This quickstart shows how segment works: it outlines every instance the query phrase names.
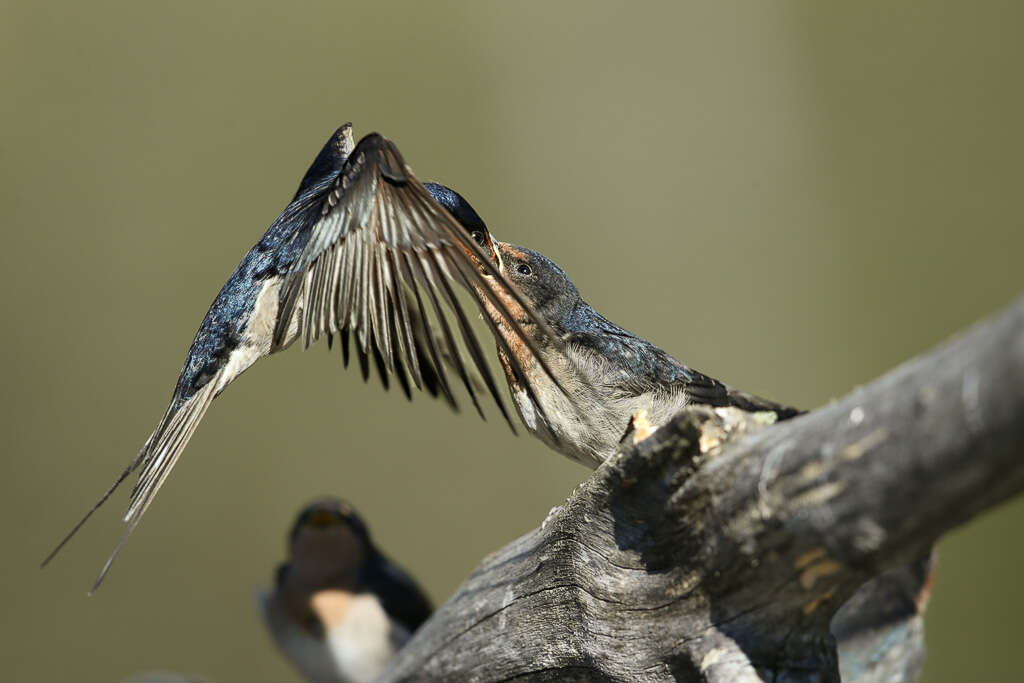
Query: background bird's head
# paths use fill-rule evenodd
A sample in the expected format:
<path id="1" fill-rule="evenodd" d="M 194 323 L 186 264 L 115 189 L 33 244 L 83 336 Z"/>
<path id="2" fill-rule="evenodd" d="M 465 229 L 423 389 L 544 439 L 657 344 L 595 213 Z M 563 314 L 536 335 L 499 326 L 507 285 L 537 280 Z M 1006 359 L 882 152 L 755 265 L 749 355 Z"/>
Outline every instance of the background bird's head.
<path id="1" fill-rule="evenodd" d="M 573 314 L 580 300 L 580 296 L 575 286 L 562 269 L 541 253 L 527 248 L 503 242 L 498 242 L 498 253 L 503 275 L 516 286 L 536 313 L 556 332 L 563 330 L 567 319 Z M 521 320 L 525 325 L 529 320 Z"/>
<path id="2" fill-rule="evenodd" d="M 361 570 L 375 552 L 365 524 L 350 505 L 343 501 L 333 498 L 325 498 L 313 502 L 302 510 L 292 528 L 289 538 L 290 563 L 288 569 L 309 586 L 333 586 L 354 589 L 359 582 Z"/>

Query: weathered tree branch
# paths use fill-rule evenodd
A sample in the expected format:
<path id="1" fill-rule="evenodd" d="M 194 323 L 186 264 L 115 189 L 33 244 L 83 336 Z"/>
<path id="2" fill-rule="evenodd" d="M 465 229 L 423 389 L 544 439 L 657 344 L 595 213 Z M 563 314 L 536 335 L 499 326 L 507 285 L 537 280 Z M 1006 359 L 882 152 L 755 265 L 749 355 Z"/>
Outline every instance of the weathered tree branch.
<path id="1" fill-rule="evenodd" d="M 489 557 L 401 652 L 385 680 L 550 680 L 835 681 L 839 675 L 836 637 L 840 638 L 844 677 L 867 681 L 915 677 L 922 657 L 919 614 L 927 594 L 929 550 L 940 535 L 1024 488 L 1024 299 L 1008 311 L 837 401 L 796 419 L 760 430 L 756 420 L 726 410 L 692 409 L 602 466 L 536 529 Z"/>

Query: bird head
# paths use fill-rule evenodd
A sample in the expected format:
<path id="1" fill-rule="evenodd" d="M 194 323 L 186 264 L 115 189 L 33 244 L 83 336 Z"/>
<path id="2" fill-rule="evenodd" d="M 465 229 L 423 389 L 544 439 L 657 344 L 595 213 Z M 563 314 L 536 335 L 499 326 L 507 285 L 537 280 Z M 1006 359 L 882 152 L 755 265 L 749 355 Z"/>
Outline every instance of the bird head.
<path id="1" fill-rule="evenodd" d="M 497 244 L 483 220 L 466 200 L 454 190 L 438 183 L 428 182 L 423 184 L 434 199 L 450 213 L 466 231 L 476 244 L 480 246 L 493 263 L 498 264 Z"/>
<path id="2" fill-rule="evenodd" d="M 503 242 L 497 242 L 497 251 L 501 272 L 519 291 L 533 309 L 547 325 L 557 332 L 564 328 L 564 323 L 576 308 L 581 296 L 575 286 L 562 269 L 549 259 L 539 252 L 523 247 Z"/>
<path id="3" fill-rule="evenodd" d="M 301 577 L 304 583 L 311 585 L 334 585 L 355 587 L 364 564 L 370 559 L 374 551 L 366 526 L 350 505 L 343 501 L 333 498 L 325 498 L 313 502 L 301 511 L 292 528 L 289 538 L 290 564 L 291 570 Z"/>

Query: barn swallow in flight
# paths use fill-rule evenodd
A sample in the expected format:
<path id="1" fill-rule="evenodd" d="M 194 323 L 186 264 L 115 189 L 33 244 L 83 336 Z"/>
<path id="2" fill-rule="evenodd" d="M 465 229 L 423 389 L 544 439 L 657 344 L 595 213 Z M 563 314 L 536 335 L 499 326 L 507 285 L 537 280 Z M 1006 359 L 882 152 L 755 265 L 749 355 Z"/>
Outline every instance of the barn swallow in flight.
<path id="1" fill-rule="evenodd" d="M 262 599 L 262 611 L 265 623 L 276 644 L 297 669 L 312 683 L 370 683 L 384 671 L 395 653 L 433 612 L 429 601 L 411 577 L 389 560 L 375 547 L 363 522 L 348 504 L 329 497 L 312 503 L 301 512 L 289 535 L 289 561 L 277 568 L 274 591 Z"/>
<path id="2" fill-rule="evenodd" d="M 511 332 L 499 338 L 536 348 L 521 327 L 522 314 L 512 317 L 505 302 L 514 302 L 518 311 L 529 306 L 496 269 L 494 245 L 481 219 L 457 193 L 440 185 L 421 185 L 392 142 L 373 132 L 354 145 L 350 124 L 345 124 L 330 137 L 304 176 L 293 199 L 232 273 L 209 309 L 188 352 L 168 409 L 142 448 L 110 488 L 42 563 L 46 564 L 130 474 L 139 471 L 125 518 L 123 536 L 97 578 L 94 591 L 170 472 L 214 398 L 258 359 L 284 349 L 300 337 L 304 348 L 323 336 L 339 334 L 346 365 L 352 333 L 364 380 L 372 358 L 386 387 L 391 373 L 409 396 L 410 382 L 456 407 L 444 365 L 451 366 L 482 416 L 470 372 L 474 366 L 506 420 L 512 425 L 480 346 L 450 283 L 478 293 L 476 303 L 483 312 L 485 301 L 493 313 L 482 318 L 493 327 L 495 319 Z M 473 360 L 465 363 L 457 338 Z"/>
<path id="3" fill-rule="evenodd" d="M 518 413 L 527 430 L 560 453 L 594 469 L 615 453 L 636 416 L 643 415 L 651 428 L 660 427 L 689 404 L 732 406 L 751 412 L 771 411 L 779 420 L 796 416 L 800 411 L 732 389 L 721 382 L 692 369 L 648 341 L 621 328 L 597 313 L 583 298 L 563 270 L 545 256 L 533 250 L 500 242 L 493 257 L 501 273 L 515 286 L 531 307 L 519 309 L 518 302 L 505 298 L 505 307 L 534 342 L 531 348 L 519 342 L 518 329 L 507 326 L 503 311 L 486 304 L 498 335 L 505 336 L 497 351 Z M 539 316 L 542 326 L 533 322 Z"/>

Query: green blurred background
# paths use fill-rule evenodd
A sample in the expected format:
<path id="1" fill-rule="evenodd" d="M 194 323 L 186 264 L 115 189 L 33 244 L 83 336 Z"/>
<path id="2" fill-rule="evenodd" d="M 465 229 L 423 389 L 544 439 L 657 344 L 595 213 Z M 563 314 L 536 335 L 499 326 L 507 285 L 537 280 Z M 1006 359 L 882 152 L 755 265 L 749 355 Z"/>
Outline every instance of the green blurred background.
<path id="1" fill-rule="evenodd" d="M 120 494 L 44 573 L 36 564 L 136 452 L 162 413 L 193 332 L 225 278 L 286 203 L 322 142 L 343 120 L 392 137 L 421 177 L 451 184 L 470 200 L 500 238 L 538 248 L 562 264 L 596 308 L 702 370 L 751 391 L 810 408 L 837 397 L 1009 302 L 1022 289 L 1023 5 L 1019 3 L 670 3 L 488 3 L 72 2 L 30 3 L 0 4 L 2 266 L 9 286 L 5 298 L 2 499 L 4 548 L 0 636 L 5 681 L 108 682 L 154 667 L 210 676 L 219 682 L 295 680 L 262 631 L 253 597 L 283 556 L 283 535 L 300 505 L 319 493 L 343 494 L 365 514 L 382 547 L 418 576 L 437 603 L 444 600 L 485 554 L 537 525 L 588 472 L 490 420 L 365 386 L 323 347 L 284 354 L 258 366 L 222 395 L 99 594 L 84 595 L 117 537 L 125 496 Z M 928 682 L 1018 679 L 1022 503 L 1018 501 L 953 534 L 943 543 L 936 594 L 928 618 Z"/>

